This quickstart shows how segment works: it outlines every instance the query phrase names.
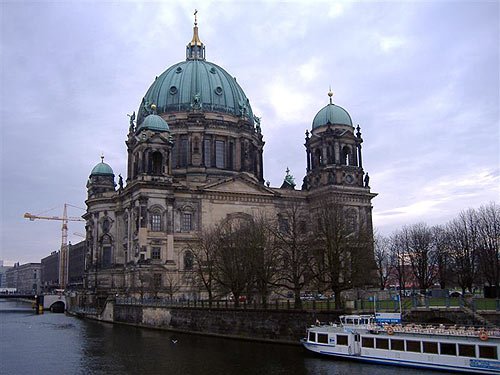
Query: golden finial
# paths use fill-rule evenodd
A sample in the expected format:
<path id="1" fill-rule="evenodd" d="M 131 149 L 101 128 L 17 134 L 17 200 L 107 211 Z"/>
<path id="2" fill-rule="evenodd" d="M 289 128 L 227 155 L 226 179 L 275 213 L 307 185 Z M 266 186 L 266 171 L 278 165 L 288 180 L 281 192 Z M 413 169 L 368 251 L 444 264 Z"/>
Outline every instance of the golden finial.
<path id="1" fill-rule="evenodd" d="M 203 44 L 199 38 L 198 34 L 197 19 L 197 14 L 198 12 L 196 8 L 194 13 L 195 19 L 193 32 L 193 36 L 192 40 L 189 45 L 192 46 L 202 46 L 202 44 Z"/>
<path id="2" fill-rule="evenodd" d="M 154 111 L 158 108 L 157 107 L 155 104 L 151 104 L 150 108 Z"/>
<path id="3" fill-rule="evenodd" d="M 331 87 L 330 85 L 328 95 L 330 99 L 328 100 L 330 100 L 330 104 L 332 104 L 332 98 L 334 94 L 331 89 Z"/>

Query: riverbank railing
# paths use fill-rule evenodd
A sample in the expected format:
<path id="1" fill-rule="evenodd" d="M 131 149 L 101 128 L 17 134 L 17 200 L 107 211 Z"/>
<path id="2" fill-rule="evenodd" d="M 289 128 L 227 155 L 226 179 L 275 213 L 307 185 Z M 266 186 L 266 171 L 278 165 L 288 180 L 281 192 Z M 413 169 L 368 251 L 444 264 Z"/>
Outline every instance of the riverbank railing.
<path id="1" fill-rule="evenodd" d="M 146 297 L 141 298 L 129 297 L 116 297 L 115 303 L 119 305 L 130 305 L 158 307 L 199 308 L 238 309 L 292 310 L 299 308 L 303 310 L 322 311 L 332 311 L 341 309 L 335 305 L 335 301 L 331 299 L 313 300 L 306 300 L 302 301 L 300 306 L 296 306 L 294 300 L 286 299 L 277 299 L 270 301 L 266 304 L 259 303 L 256 301 L 241 301 L 237 303 L 231 300 L 215 300 L 211 301 L 200 299 L 195 300 Z M 468 300 L 461 298 L 408 297 L 402 299 L 401 306 L 399 300 L 394 299 L 382 300 L 372 300 L 358 299 L 345 306 L 355 311 L 398 312 L 401 310 L 406 311 L 422 308 L 438 308 L 449 309 L 466 307 L 474 311 L 500 311 L 500 299 L 475 298 Z"/>

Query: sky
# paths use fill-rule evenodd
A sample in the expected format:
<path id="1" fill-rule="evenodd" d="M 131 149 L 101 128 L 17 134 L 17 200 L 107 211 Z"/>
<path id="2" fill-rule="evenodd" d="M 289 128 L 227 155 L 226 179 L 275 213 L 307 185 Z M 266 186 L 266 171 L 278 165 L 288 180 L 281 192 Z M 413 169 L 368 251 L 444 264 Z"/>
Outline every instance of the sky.
<path id="1" fill-rule="evenodd" d="M 500 10 L 498 1 L 245 1 L 169 1 L 159 2 L 105 1 L 0 1 L 0 70 L 0 173 L 0 257 L 6 264 L 36 262 L 61 246 L 61 221 L 24 220 L 23 213 L 61 217 L 64 203 L 76 206 L 68 209 L 69 216 L 78 217 L 84 214 L 87 178 L 102 154 L 116 173 L 126 177 L 126 139 L 129 123 L 127 115 L 137 110 L 142 98 L 155 78 L 172 65 L 185 59 L 185 45 L 191 40 L 194 8 L 198 9 L 199 34 L 206 47 L 206 57 L 236 77 L 260 120 L 264 139 L 264 178 L 276 187 L 281 186 L 287 166 L 300 188 L 306 166 L 304 136 L 316 113 L 328 103 L 327 91 L 332 87 L 334 103 L 346 109 L 361 128 L 363 139 L 363 168 L 369 173 L 371 190 L 379 195 L 372 200 L 374 227 L 384 235 L 412 223 L 444 224 L 464 210 L 500 200 L 500 87 L 499 80 Z M 82 240 L 83 222 L 69 222 L 69 239 L 73 244 Z"/>

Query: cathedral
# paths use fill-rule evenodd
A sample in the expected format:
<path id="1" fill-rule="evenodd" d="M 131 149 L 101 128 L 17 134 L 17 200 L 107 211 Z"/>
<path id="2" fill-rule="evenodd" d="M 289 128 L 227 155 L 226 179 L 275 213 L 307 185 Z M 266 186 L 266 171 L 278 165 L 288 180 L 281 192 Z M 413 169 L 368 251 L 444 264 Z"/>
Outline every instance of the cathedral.
<path id="1" fill-rule="evenodd" d="M 171 66 L 158 75 L 145 94 L 137 112 L 131 115 L 126 136 L 127 172 L 125 179 L 114 175 L 113 169 L 102 159 L 91 171 L 87 185 L 86 238 L 87 248 L 84 284 L 87 291 L 136 295 L 141 288 L 156 285 L 160 291 L 175 285 L 175 295 L 180 298 L 195 298 L 204 292 L 194 284 L 192 277 L 193 255 L 190 249 L 203 229 L 232 217 L 264 214 L 276 217 L 288 203 L 295 202 L 310 211 L 332 197 L 342 204 L 345 214 L 359 226 L 373 232 L 371 199 L 377 195 L 370 192 L 368 175 L 363 172 L 361 145 L 363 141 L 359 125 L 355 128 L 348 112 L 332 102 L 332 92 L 326 105 L 318 111 L 305 135 L 305 154 L 307 169 L 301 188 L 296 188 L 293 177 L 287 172 L 282 185 L 278 188 L 265 183 L 263 165 L 264 138 L 259 117 L 254 115 L 250 102 L 236 79 L 224 69 L 205 59 L 205 46 L 200 39 L 195 18 L 192 40 L 186 45 L 186 59 Z"/>

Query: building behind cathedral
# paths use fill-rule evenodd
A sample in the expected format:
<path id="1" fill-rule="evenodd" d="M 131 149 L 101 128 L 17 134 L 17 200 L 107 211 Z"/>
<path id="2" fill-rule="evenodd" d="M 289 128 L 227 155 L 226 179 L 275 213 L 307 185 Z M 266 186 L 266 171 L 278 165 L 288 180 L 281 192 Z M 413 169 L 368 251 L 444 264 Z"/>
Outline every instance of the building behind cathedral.
<path id="1" fill-rule="evenodd" d="M 161 289 L 174 281 L 179 287 L 175 295 L 193 299 L 203 292 L 192 280 L 193 255 L 190 249 L 202 229 L 235 217 L 265 215 L 275 218 L 291 201 L 311 212 L 332 198 L 341 203 L 345 214 L 356 228 L 363 228 L 372 233 L 372 212 L 371 199 L 376 195 L 370 192 L 367 175 L 363 172 L 360 127 L 354 128 L 349 112 L 332 103 L 332 97 L 313 119 L 311 129 L 306 132 L 305 144 L 307 172 L 300 190 L 295 188 L 294 178 L 287 173 L 280 188 L 265 185 L 263 166 L 264 141 L 260 120 L 253 112 L 249 100 L 235 78 L 221 67 L 205 59 L 205 45 L 201 42 L 196 21 L 192 39 L 186 47 L 186 59 L 171 66 L 157 77 L 147 91 L 136 114 L 131 115 L 128 130 L 124 127 L 127 152 L 127 176 L 115 176 L 111 167 L 102 160 L 92 169 L 87 185 L 86 239 L 87 245 L 84 286 L 89 291 L 136 295 L 141 287 L 155 285 Z"/>

